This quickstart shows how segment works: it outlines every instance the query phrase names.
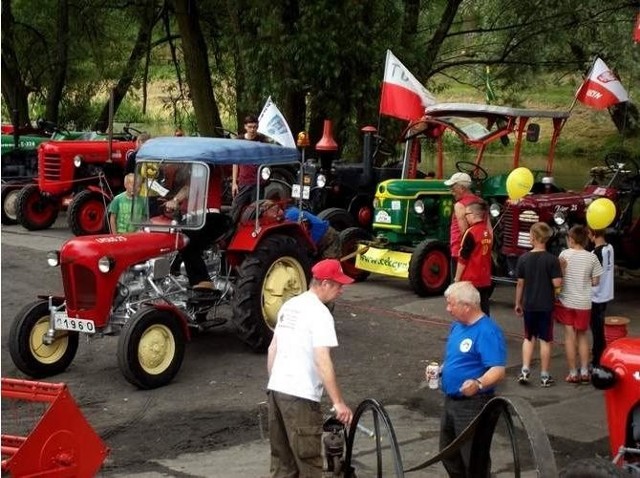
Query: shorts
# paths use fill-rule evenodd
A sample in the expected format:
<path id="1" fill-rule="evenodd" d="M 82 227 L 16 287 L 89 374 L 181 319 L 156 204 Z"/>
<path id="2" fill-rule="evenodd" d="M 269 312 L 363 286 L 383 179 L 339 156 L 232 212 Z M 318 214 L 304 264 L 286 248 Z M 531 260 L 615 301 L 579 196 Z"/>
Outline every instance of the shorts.
<path id="1" fill-rule="evenodd" d="M 551 311 L 531 311 L 529 312 L 525 310 L 523 315 L 524 319 L 524 324 L 525 332 L 524 330 L 525 339 L 530 340 L 537 337 L 541 340 L 548 342 L 553 342 L 553 319 Z"/>
<path id="2" fill-rule="evenodd" d="M 577 331 L 585 331 L 589 329 L 590 323 L 591 309 L 575 309 L 566 307 L 559 302 L 556 302 L 553 313 L 556 321 L 564 325 L 573 327 Z"/>

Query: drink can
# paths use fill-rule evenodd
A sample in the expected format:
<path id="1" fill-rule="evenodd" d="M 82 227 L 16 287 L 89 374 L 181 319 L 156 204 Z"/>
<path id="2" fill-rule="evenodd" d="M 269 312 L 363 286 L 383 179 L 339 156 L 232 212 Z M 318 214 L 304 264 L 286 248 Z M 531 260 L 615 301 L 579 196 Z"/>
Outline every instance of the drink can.
<path id="1" fill-rule="evenodd" d="M 427 366 L 425 371 L 425 375 L 427 382 L 429 388 L 434 390 L 439 388 L 439 376 L 440 368 L 438 362 L 430 362 Z"/>

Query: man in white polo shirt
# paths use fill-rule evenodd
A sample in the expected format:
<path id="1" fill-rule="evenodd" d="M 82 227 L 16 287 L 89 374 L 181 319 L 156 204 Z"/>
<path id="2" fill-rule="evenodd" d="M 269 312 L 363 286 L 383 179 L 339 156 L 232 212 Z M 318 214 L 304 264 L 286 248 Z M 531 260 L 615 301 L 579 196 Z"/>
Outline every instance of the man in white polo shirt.
<path id="1" fill-rule="evenodd" d="M 271 477 L 321 477 L 323 466 L 321 451 L 321 441 L 323 419 L 320 402 L 325 387 L 338 419 L 348 426 L 354 414 L 344 401 L 336 377 L 329 349 L 338 345 L 332 314 L 325 304 L 334 300 L 341 294 L 343 285 L 352 283 L 353 279 L 345 275 L 338 260 L 327 259 L 317 263 L 312 269 L 311 285 L 308 291 L 287 301 L 279 311 L 274 336 L 268 351 L 268 370 L 269 374 L 268 391 L 270 443 L 271 447 Z"/>

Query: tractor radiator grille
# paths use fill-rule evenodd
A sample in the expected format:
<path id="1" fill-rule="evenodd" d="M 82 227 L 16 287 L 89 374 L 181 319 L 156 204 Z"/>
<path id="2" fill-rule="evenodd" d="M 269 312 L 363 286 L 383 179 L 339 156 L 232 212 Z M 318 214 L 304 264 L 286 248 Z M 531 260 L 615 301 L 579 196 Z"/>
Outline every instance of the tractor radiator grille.
<path id="1" fill-rule="evenodd" d="M 59 180 L 61 175 L 61 159 L 59 155 L 55 154 L 44 154 L 44 166 L 43 170 L 44 176 L 47 180 Z"/>
<path id="2" fill-rule="evenodd" d="M 503 217 L 501 222 L 502 230 L 502 243 L 509 246 L 514 243 L 513 238 L 513 211 L 508 209 L 506 213 Z"/>
<path id="3" fill-rule="evenodd" d="M 65 286 L 65 296 L 67 303 L 67 307 L 73 310 L 87 310 L 95 308 L 97 295 L 95 273 L 86 266 L 75 264 L 62 265 L 62 270 L 63 282 Z"/>

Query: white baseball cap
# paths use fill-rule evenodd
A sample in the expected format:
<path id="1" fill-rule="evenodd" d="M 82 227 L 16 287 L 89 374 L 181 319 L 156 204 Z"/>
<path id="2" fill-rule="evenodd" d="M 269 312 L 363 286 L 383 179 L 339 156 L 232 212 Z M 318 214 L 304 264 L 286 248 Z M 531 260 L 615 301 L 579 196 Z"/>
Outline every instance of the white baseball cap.
<path id="1" fill-rule="evenodd" d="M 455 184 L 460 184 L 466 186 L 470 186 L 472 182 L 470 175 L 466 173 L 461 172 L 457 172 L 452 175 L 450 179 L 444 181 L 444 185 L 448 186 L 452 186 Z"/>

